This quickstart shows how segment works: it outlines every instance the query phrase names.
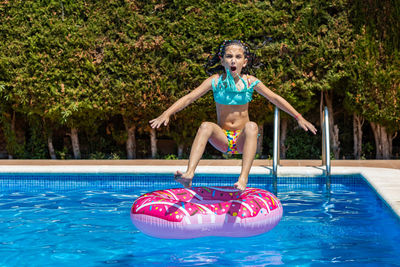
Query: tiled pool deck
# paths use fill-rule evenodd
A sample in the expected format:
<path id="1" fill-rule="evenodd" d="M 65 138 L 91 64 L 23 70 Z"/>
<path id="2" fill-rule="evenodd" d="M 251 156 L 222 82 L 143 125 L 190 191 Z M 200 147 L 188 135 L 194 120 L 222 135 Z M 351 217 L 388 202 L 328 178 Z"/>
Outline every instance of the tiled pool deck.
<path id="1" fill-rule="evenodd" d="M 50 173 L 80 173 L 84 172 L 99 173 L 124 173 L 128 172 L 133 173 L 172 173 L 177 170 L 186 171 L 187 160 L 0 160 L 0 172 L 5 173 L 31 172 Z M 391 206 L 395 213 L 400 217 L 400 160 L 331 160 L 332 170 L 332 175 L 338 175 L 361 174 L 375 189 L 384 200 Z M 319 176 L 324 174 L 324 169 L 321 165 L 321 160 L 282 160 L 278 172 L 278 176 L 286 177 L 291 176 Z M 237 174 L 240 172 L 241 160 L 201 160 L 196 172 L 201 173 L 230 173 Z M 253 174 L 271 174 L 272 170 L 272 160 L 255 160 L 251 172 Z"/>

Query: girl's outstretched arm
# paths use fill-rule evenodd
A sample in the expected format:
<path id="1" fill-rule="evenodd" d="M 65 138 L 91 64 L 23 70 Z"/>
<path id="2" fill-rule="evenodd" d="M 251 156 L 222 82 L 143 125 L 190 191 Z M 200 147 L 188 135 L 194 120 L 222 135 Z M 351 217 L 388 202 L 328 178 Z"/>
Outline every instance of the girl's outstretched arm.
<path id="1" fill-rule="evenodd" d="M 261 82 L 260 82 L 255 86 L 255 90 L 266 98 L 272 103 L 296 119 L 300 127 L 304 129 L 306 131 L 310 130 L 313 134 L 316 134 L 317 130 L 314 126 L 314 125 L 309 122 L 302 117 L 301 114 L 296 111 L 285 99 L 278 95 L 273 92 L 269 89 Z"/>
<path id="2" fill-rule="evenodd" d="M 166 126 L 169 122 L 170 116 L 183 109 L 195 101 L 209 91 L 212 87 L 212 80 L 216 78 L 216 75 L 213 75 L 205 80 L 201 85 L 192 91 L 188 94 L 184 96 L 179 99 L 171 106 L 158 117 L 154 119 L 149 121 L 152 128 L 158 128 L 162 125 Z"/>

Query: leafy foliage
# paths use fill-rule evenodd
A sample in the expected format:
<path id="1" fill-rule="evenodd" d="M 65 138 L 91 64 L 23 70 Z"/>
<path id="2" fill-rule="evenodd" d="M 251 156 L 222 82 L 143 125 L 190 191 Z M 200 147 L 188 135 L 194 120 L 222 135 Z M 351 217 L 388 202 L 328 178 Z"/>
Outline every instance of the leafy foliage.
<path id="1" fill-rule="evenodd" d="M 300 113 L 314 115 L 318 110 L 319 92 L 330 90 L 334 97 L 346 97 L 336 111 L 362 114 L 367 120 L 381 123 L 394 132 L 400 129 L 398 103 L 400 99 L 399 7 L 394 0 L 369 0 L 367 5 L 362 0 L 307 1 L 303 0 L 247 1 L 195 1 L 191 0 L 175 1 L 116 0 L 104 1 L 67 0 L 23 1 L 17 0 L 0 3 L 0 106 L 1 127 L 7 139 L 7 150 L 18 157 L 47 158 L 45 140 L 41 133 L 57 132 L 55 143 L 60 157 L 69 158 L 68 143 L 63 141 L 66 128 L 78 128 L 87 144 L 83 146 L 88 157 L 99 158 L 118 157 L 123 154 L 123 144 L 127 137 L 123 124 L 127 121 L 134 124 L 139 134 L 145 137 L 149 130 L 148 121 L 158 115 L 175 101 L 195 88 L 208 76 L 202 66 L 223 39 L 241 39 L 249 43 L 259 60 L 259 66 L 252 73 L 271 89 L 289 101 Z M 189 147 L 200 123 L 205 120 L 216 121 L 215 106 L 210 92 L 172 118 L 170 127 L 160 133 L 180 144 Z M 318 157 L 319 144 L 307 143 L 306 137 L 296 133 L 288 138 L 289 145 L 288 156 L 305 158 Z M 255 95 L 250 105 L 251 119 L 260 124 L 271 124 L 273 107 L 263 97 Z M 23 143 L 10 128 L 10 115 L 15 111 L 21 121 L 30 127 L 26 134 L 28 141 Z M 311 147 L 304 156 L 301 152 L 301 147 Z M 289 141 L 295 136 L 299 138 L 298 142 Z M 316 144 L 317 150 L 310 149 Z"/>
<path id="2" fill-rule="evenodd" d="M 288 159 L 319 159 L 321 156 L 321 138 L 317 136 L 312 136 L 301 129 L 297 129 L 289 132 L 288 134 L 286 142 L 287 151 L 286 155 Z"/>

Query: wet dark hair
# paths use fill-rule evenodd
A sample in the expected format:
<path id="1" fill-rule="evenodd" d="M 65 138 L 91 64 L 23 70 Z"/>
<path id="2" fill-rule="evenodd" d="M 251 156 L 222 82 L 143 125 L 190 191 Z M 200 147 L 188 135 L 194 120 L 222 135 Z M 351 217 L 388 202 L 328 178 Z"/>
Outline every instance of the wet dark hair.
<path id="1" fill-rule="evenodd" d="M 224 71 L 224 67 L 220 64 L 221 59 L 225 54 L 226 48 L 230 46 L 235 45 L 242 47 L 244 51 L 244 55 L 245 57 L 248 61 L 246 66 L 242 71 L 242 73 L 248 74 L 250 69 L 252 69 L 255 62 L 256 62 L 256 58 L 255 54 L 251 53 L 250 50 L 250 46 L 244 42 L 240 40 L 224 40 L 219 46 L 214 55 L 210 56 L 207 61 L 208 62 L 204 65 L 206 72 L 210 75 L 211 75 L 215 73 L 222 72 Z"/>

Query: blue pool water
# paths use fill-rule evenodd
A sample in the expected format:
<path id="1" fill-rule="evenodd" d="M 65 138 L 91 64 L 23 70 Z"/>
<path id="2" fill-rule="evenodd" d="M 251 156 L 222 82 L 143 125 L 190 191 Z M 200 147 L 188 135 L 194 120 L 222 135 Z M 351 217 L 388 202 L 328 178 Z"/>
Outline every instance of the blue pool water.
<path id="1" fill-rule="evenodd" d="M 193 266 L 197 265 L 220 266 L 250 266 L 283 265 L 313 266 L 337 264 L 355 266 L 393 266 L 400 263 L 400 221 L 365 182 L 362 177 L 354 176 L 332 177 L 332 184 L 329 193 L 322 178 L 280 178 L 277 189 L 284 211 L 282 221 L 272 231 L 259 236 L 244 238 L 207 237 L 187 240 L 168 240 L 149 237 L 138 231 L 131 222 L 129 214 L 132 203 L 139 196 L 149 191 L 177 187 L 170 175 L 139 175 L 69 174 L 54 176 L 45 174 L 25 175 L 0 175 L 0 266 L 96 266 Z M 194 186 L 205 185 L 232 185 L 236 177 L 227 175 L 219 176 L 205 175 L 196 178 Z M 264 176 L 251 176 L 249 185 L 273 191 L 271 178 Z"/>

